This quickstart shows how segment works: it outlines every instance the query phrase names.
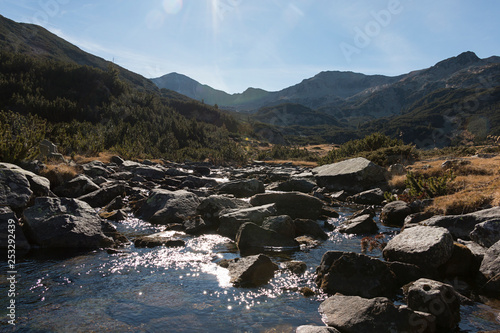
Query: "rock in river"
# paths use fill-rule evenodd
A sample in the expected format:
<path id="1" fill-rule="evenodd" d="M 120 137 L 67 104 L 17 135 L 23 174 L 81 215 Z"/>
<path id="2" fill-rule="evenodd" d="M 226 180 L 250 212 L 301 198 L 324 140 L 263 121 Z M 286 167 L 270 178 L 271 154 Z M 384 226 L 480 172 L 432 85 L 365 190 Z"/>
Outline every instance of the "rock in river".
<path id="1" fill-rule="evenodd" d="M 229 262 L 228 269 L 231 280 L 229 281 L 236 287 L 253 287 L 268 283 L 274 276 L 274 272 L 280 268 L 277 265 L 273 263 L 269 257 L 262 254 L 235 259 Z"/>
<path id="2" fill-rule="evenodd" d="M 277 215 L 288 215 L 294 219 L 299 218 L 317 219 L 323 214 L 323 202 L 319 199 L 313 196 L 298 192 L 286 192 L 284 193 L 268 193 L 258 194 L 252 197 L 250 203 L 254 206 L 258 206 L 272 203 L 276 203 Z"/>

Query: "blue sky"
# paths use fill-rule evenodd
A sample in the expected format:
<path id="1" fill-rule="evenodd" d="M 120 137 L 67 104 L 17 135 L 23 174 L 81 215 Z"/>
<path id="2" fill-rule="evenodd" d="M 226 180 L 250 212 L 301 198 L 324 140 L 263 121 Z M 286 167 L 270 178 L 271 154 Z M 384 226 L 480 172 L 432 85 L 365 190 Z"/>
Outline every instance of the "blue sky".
<path id="1" fill-rule="evenodd" d="M 267 0 L 2 0 L 0 14 L 15 21 L 40 24 L 52 32 L 91 53 L 102 57 L 149 78 L 173 72 L 182 73 L 204 84 L 232 93 L 241 92 L 250 87 L 275 91 L 293 85 L 322 71 L 331 70 L 351 71 L 372 74 L 396 75 L 431 66 L 439 61 L 471 50 L 482 58 L 500 54 L 500 1 L 492 0 L 477 1 L 455 0 Z"/>

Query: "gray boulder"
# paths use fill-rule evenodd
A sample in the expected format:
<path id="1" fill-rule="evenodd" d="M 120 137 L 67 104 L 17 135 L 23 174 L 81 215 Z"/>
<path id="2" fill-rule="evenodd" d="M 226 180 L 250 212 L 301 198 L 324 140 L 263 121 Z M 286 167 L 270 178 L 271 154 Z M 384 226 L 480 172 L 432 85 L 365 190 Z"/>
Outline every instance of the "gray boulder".
<path id="1" fill-rule="evenodd" d="M 339 293 L 347 295 L 355 295 L 370 298 L 378 296 L 391 296 L 396 292 L 398 287 L 394 273 L 388 267 L 386 263 L 375 258 L 361 254 L 349 252 L 333 251 L 328 251 L 323 256 L 321 262 L 316 271 L 317 275 L 316 280 L 316 284 L 325 292 L 329 294 Z"/>
<path id="2" fill-rule="evenodd" d="M 480 289 L 483 293 L 490 294 L 497 297 L 500 296 L 500 241 L 498 241 L 486 251 L 482 262 L 479 270 L 480 272 L 481 282 L 484 286 Z"/>
<path id="3" fill-rule="evenodd" d="M 298 192 L 285 192 L 283 193 L 269 193 L 257 194 L 250 199 L 250 203 L 254 206 L 259 206 L 272 203 L 276 203 L 277 215 L 288 215 L 294 219 L 299 218 L 317 219 L 323 214 L 323 202 L 319 199 L 310 195 Z"/>
<path id="4" fill-rule="evenodd" d="M 150 248 L 159 246 L 172 247 L 181 247 L 185 245 L 184 240 L 177 238 L 173 237 L 171 232 L 162 232 L 154 234 L 140 237 L 139 237 L 134 240 L 134 247 L 141 248 L 145 247 Z"/>
<path id="5" fill-rule="evenodd" d="M 422 278 L 412 283 L 405 287 L 405 294 L 408 307 L 411 309 L 432 314 L 436 319 L 436 328 L 440 331 L 446 332 L 454 330 L 460 321 L 460 296 L 451 285 L 429 279 Z"/>
<path id="6" fill-rule="evenodd" d="M 355 218 L 346 221 L 339 227 L 338 231 L 342 233 L 353 234 L 373 234 L 377 233 L 379 229 L 372 217 L 368 214 L 362 215 Z"/>
<path id="7" fill-rule="evenodd" d="M 271 230 L 263 228 L 251 222 L 245 222 L 239 229 L 236 235 L 235 240 L 239 250 L 244 252 L 247 251 L 286 251 L 297 250 L 300 248 L 300 244 L 294 239 L 283 235 Z"/>
<path id="8" fill-rule="evenodd" d="M 326 325 L 336 328 L 341 332 L 352 333 L 368 332 L 372 333 L 407 332 L 415 333 L 419 332 L 426 333 L 430 333 L 435 332 L 435 319 L 432 315 L 420 312 L 414 311 L 405 306 L 396 306 L 388 299 L 384 297 L 378 297 L 370 299 L 364 298 L 357 296 L 346 296 L 339 294 L 330 297 L 320 304 L 319 311 Z"/>
<path id="9" fill-rule="evenodd" d="M 111 173 L 111 171 L 106 168 L 102 162 L 98 161 L 94 161 L 83 165 L 82 166 L 84 174 L 90 177 L 90 178 L 94 178 L 100 176 L 107 178 Z"/>
<path id="10" fill-rule="evenodd" d="M 228 182 L 223 184 L 219 186 L 218 191 L 221 194 L 231 194 L 238 198 L 249 197 L 259 193 L 263 193 L 265 190 L 263 183 L 257 179 L 246 179 L 244 180 L 237 180 Z"/>
<path id="11" fill-rule="evenodd" d="M 27 178 L 23 173 L 10 169 L 1 169 L 0 170 L 0 206 L 8 206 L 15 210 L 26 207 L 34 192 L 30 188 L 29 182 Z"/>
<path id="12" fill-rule="evenodd" d="M 229 270 L 230 282 L 236 287 L 254 287 L 266 284 L 274 277 L 274 272 L 278 270 L 278 266 L 272 262 L 268 256 L 261 254 L 235 259 L 229 262 L 228 269 Z"/>
<path id="13" fill-rule="evenodd" d="M 407 203 L 403 201 L 394 201 L 385 205 L 382 209 L 380 216 L 380 220 L 384 225 L 391 226 L 396 226 L 401 227 L 404 225 L 405 219 L 408 216 L 413 212 Z"/>
<path id="14" fill-rule="evenodd" d="M 10 169 L 16 172 L 23 174 L 27 179 L 30 185 L 30 189 L 32 190 L 34 196 L 53 196 L 53 195 L 50 189 L 50 181 L 46 178 L 24 169 L 14 164 L 2 162 L 0 164 L 0 168 Z"/>
<path id="15" fill-rule="evenodd" d="M 195 235 L 197 235 L 202 234 L 209 231 L 213 228 L 212 224 L 204 220 L 201 216 L 197 215 L 189 218 L 183 222 L 184 231 L 188 234 Z"/>
<path id="16" fill-rule="evenodd" d="M 135 175 L 141 176 L 147 180 L 154 181 L 159 181 L 165 178 L 165 171 L 158 167 L 146 165 L 141 165 L 134 169 L 133 169 L 132 173 Z"/>
<path id="17" fill-rule="evenodd" d="M 281 215 L 279 216 L 274 216 L 266 217 L 262 223 L 262 227 L 276 232 L 290 238 L 295 238 L 295 225 L 292 219 L 287 215 Z"/>
<path id="18" fill-rule="evenodd" d="M 470 240 L 470 234 L 474 229 L 477 224 L 489 220 L 496 219 L 500 219 L 500 207 L 494 207 L 492 208 L 462 215 L 435 216 L 421 222 L 419 224 L 428 226 L 441 227 L 448 229 L 454 238 L 457 239 Z"/>
<path id="19" fill-rule="evenodd" d="M 347 198 L 347 200 L 358 204 L 371 205 L 378 205 L 382 203 L 385 199 L 384 196 L 384 192 L 379 188 L 375 188 L 358 193 Z"/>
<path id="20" fill-rule="evenodd" d="M 292 260 L 284 263 L 283 265 L 285 269 L 297 275 L 302 275 L 307 269 L 307 264 L 304 262 L 302 261 Z"/>
<path id="21" fill-rule="evenodd" d="M 308 179 L 298 178 L 292 178 L 288 180 L 280 183 L 272 187 L 268 189 L 270 189 L 278 191 L 293 192 L 293 191 L 305 193 L 309 193 L 313 191 L 313 189 L 317 186 L 316 183 Z"/>
<path id="22" fill-rule="evenodd" d="M 298 333 L 340 333 L 338 330 L 332 327 L 320 326 L 307 325 L 298 326 L 295 332 Z"/>
<path id="23" fill-rule="evenodd" d="M 57 187 L 54 189 L 54 193 L 61 197 L 76 198 L 90 193 L 98 190 L 101 188 L 97 184 L 93 182 L 90 178 L 85 175 L 80 175 Z"/>
<path id="24" fill-rule="evenodd" d="M 327 188 L 331 191 L 337 191 L 344 190 L 356 193 L 370 189 L 386 182 L 385 169 L 375 164 L 364 158 L 360 157 L 336 163 L 321 166 L 313 169 L 312 171 L 315 177 L 318 186 Z"/>
<path id="25" fill-rule="evenodd" d="M 295 228 L 295 235 L 296 237 L 308 235 L 313 237 L 313 238 L 325 240 L 328 239 L 328 236 L 315 220 L 305 219 L 296 219 L 292 222 L 294 222 Z"/>
<path id="26" fill-rule="evenodd" d="M 40 197 L 35 199 L 35 205 L 24 210 L 24 220 L 28 238 L 35 244 L 43 248 L 79 248 L 94 249 L 114 245 L 114 241 L 110 238 L 105 236 L 102 229 L 102 221 L 93 208 L 86 203 L 77 199 L 61 198 Z"/>
<path id="27" fill-rule="evenodd" d="M 253 207 L 234 210 L 223 211 L 219 218 L 219 227 L 217 232 L 221 235 L 230 238 L 234 240 L 239 229 L 241 225 L 247 222 L 252 222 L 258 225 L 262 225 L 265 218 L 276 214 L 276 209 L 274 204 L 268 204 L 266 205 Z"/>
<path id="28" fill-rule="evenodd" d="M 105 206 L 118 196 L 125 196 L 128 186 L 125 182 L 119 181 L 114 182 L 109 182 L 102 184 L 101 188 L 97 190 L 84 195 L 78 197 L 79 200 L 86 202 L 91 206 L 95 208 Z"/>
<path id="29" fill-rule="evenodd" d="M 121 166 L 124 162 L 124 161 L 120 156 L 116 155 L 115 155 L 111 157 L 110 161 L 111 163 L 115 163 L 116 165 Z"/>
<path id="30" fill-rule="evenodd" d="M 223 195 L 212 195 L 202 200 L 200 204 L 196 210 L 196 214 L 201 215 L 203 219 L 210 222 L 216 226 L 218 226 L 219 222 L 219 218 L 220 212 L 226 209 L 240 209 L 252 207 L 249 203 L 240 199 L 230 197 Z"/>
<path id="31" fill-rule="evenodd" d="M 449 232 L 443 228 L 419 226 L 404 230 L 399 234 L 389 241 L 383 251 L 384 258 L 389 261 L 397 261 L 414 264 L 423 268 L 436 268 L 447 262 L 451 257 L 453 249 L 453 238 Z"/>
<path id="32" fill-rule="evenodd" d="M 151 191 L 150 195 L 139 211 L 139 215 L 153 224 L 165 224 L 180 223 L 192 216 L 196 215 L 196 208 L 199 206 L 200 202 L 199 198 L 193 193 L 183 190 L 171 191 L 163 189 L 155 189 Z"/>
<path id="33" fill-rule="evenodd" d="M 18 251 L 28 251 L 31 247 L 27 240 L 16 216 L 14 212 L 8 207 L 0 207 L 0 248 L 6 249 L 9 248 L 9 245 L 15 245 L 15 249 Z"/>
<path id="34" fill-rule="evenodd" d="M 475 226 L 473 231 L 470 234 L 470 238 L 478 244 L 484 247 L 488 248 L 500 240 L 500 218 L 496 218 L 498 219 L 494 219 L 479 223 Z"/>

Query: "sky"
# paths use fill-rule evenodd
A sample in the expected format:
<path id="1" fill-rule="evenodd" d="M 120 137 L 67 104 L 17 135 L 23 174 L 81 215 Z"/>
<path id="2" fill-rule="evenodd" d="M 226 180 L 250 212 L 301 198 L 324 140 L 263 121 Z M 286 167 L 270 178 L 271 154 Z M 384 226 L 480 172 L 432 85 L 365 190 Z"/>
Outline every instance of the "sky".
<path id="1" fill-rule="evenodd" d="M 335 70 L 394 76 L 429 67 L 440 61 L 467 51 L 474 51 L 481 59 L 500 54 L 500 1 L 493 0 L 287 0 L 51 0 L 0 0 L 0 14 L 17 22 L 36 23 L 84 50 L 149 78 L 154 78 L 173 72 L 184 74 L 203 84 L 231 93 L 240 93 L 250 87 L 276 91 L 298 83 L 323 71 Z"/>

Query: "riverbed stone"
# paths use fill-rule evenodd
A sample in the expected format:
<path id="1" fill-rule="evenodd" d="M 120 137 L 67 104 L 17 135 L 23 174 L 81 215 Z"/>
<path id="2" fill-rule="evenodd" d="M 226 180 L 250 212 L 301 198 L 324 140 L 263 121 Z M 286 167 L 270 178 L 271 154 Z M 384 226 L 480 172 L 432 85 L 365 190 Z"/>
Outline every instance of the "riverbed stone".
<path id="1" fill-rule="evenodd" d="M 341 332 L 332 327 L 323 326 L 303 325 L 298 327 L 297 328 L 295 332 L 296 333 L 339 333 Z"/>
<path id="2" fill-rule="evenodd" d="M 113 240 L 103 234 L 102 225 L 102 220 L 91 206 L 80 200 L 68 198 L 37 197 L 35 201 L 34 205 L 24 210 L 24 216 L 25 226 L 27 230 L 27 237 L 32 240 L 34 244 L 44 248 L 79 248 L 94 249 L 114 245 Z"/>
<path id="3" fill-rule="evenodd" d="M 32 196 L 33 192 L 30 188 L 29 182 L 27 178 L 24 174 L 11 169 L 0 168 L 0 205 L 11 207 L 13 210 L 22 209 L 26 207 Z"/>
<path id="4" fill-rule="evenodd" d="M 202 200 L 198 207 L 196 209 L 196 214 L 201 215 L 204 220 L 209 221 L 217 227 L 219 224 L 219 218 L 220 214 L 223 210 L 230 209 L 240 209 L 253 207 L 249 203 L 243 200 L 232 197 L 225 195 L 212 195 Z"/>
<path id="5" fill-rule="evenodd" d="M 235 287 L 254 287 L 266 284 L 274 277 L 274 272 L 280 268 L 267 256 L 262 254 L 258 255 L 254 255 L 241 258 L 237 258 L 229 262 L 227 267 L 229 271 L 230 281 Z"/>
<path id="6" fill-rule="evenodd" d="M 453 238 L 448 230 L 444 228 L 418 226 L 404 230 L 389 241 L 383 251 L 384 258 L 389 261 L 399 261 L 414 264 L 423 268 L 428 267 L 432 269 L 437 268 L 447 262 L 451 257 L 453 249 Z"/>
<path id="7" fill-rule="evenodd" d="M 414 333 L 419 332 L 430 333 L 435 332 L 435 317 L 429 314 L 412 310 L 405 306 L 395 306 L 388 298 L 382 297 L 378 297 L 369 299 L 357 296 L 348 296 L 337 294 L 330 297 L 320 304 L 319 311 L 323 320 L 328 326 L 334 327 L 341 332 L 357 333 L 358 332 L 384 333 L 391 332 L 409 332 Z"/>
<path id="8" fill-rule="evenodd" d="M 152 202 L 159 200 L 165 200 L 159 209 L 149 218 L 149 222 L 155 224 L 169 224 L 182 223 L 190 217 L 196 215 L 196 209 L 200 203 L 199 197 L 190 192 L 184 190 L 170 191 L 170 193 L 162 191 L 163 192 L 154 192 L 158 190 L 152 190 L 154 197 L 150 197 Z M 150 199 L 148 199 L 145 204 L 147 205 Z M 162 199 L 156 197 L 162 195 Z"/>
<path id="9" fill-rule="evenodd" d="M 498 218 L 476 224 L 473 231 L 470 234 L 470 238 L 478 244 L 484 247 L 488 248 L 500 240 L 500 218 Z"/>
<path id="10" fill-rule="evenodd" d="M 264 184 L 260 180 L 256 179 L 246 179 L 244 180 L 236 180 L 225 183 L 219 186 L 218 193 L 223 194 L 231 194 L 239 198 L 249 197 L 259 193 L 263 193 L 265 191 Z"/>
<path id="11" fill-rule="evenodd" d="M 185 241 L 179 238 L 173 236 L 171 231 L 162 232 L 150 235 L 139 237 L 134 240 L 134 247 L 141 248 L 145 247 L 150 248 L 159 246 L 172 247 L 181 247 L 185 246 Z"/>
<path id="12" fill-rule="evenodd" d="M 236 235 L 235 239 L 238 249 L 243 252 L 255 250 L 278 251 L 286 251 L 299 250 L 300 246 L 298 242 L 294 238 L 285 236 L 276 232 L 275 231 L 263 228 L 252 222 L 245 222 L 239 229 Z"/>
<path id="13" fill-rule="evenodd" d="M 295 238 L 295 225 L 292 219 L 287 215 L 282 215 L 278 216 L 274 216 L 266 217 L 262 223 L 262 227 L 267 229 L 272 230 L 287 237 Z"/>
<path id="14" fill-rule="evenodd" d="M 402 227 L 404 224 L 405 218 L 413 212 L 406 202 L 398 200 L 399 201 L 394 201 L 387 204 L 383 207 L 380 216 L 380 220 L 384 225 Z"/>
<path id="15" fill-rule="evenodd" d="M 500 241 L 498 241 L 486 251 L 482 262 L 479 270 L 480 272 L 480 282 L 482 285 L 481 291 L 486 294 L 498 297 L 500 296 Z"/>
<path id="16" fill-rule="evenodd" d="M 50 181 L 45 177 L 36 174 L 28 170 L 26 170 L 14 164 L 2 162 L 0 162 L 0 169 L 10 169 L 16 172 L 23 174 L 27 179 L 30 185 L 30 189 L 33 193 L 34 196 L 54 196 L 50 188 Z"/>
<path id="17" fill-rule="evenodd" d="M 66 182 L 59 186 L 54 189 L 54 193 L 61 197 L 76 198 L 98 190 L 101 188 L 87 176 L 82 174 Z"/>
<path id="18" fill-rule="evenodd" d="M 217 231 L 220 235 L 230 238 L 234 240 L 239 229 L 241 225 L 247 222 L 252 222 L 260 226 L 263 222 L 265 218 L 276 214 L 277 212 L 275 204 L 268 204 L 266 205 L 253 207 L 234 210 L 230 210 L 221 212 L 219 219 L 219 227 Z"/>
<path id="19" fill-rule="evenodd" d="M 131 171 L 135 175 L 136 175 L 140 176 L 147 180 L 154 181 L 160 181 L 165 178 L 166 175 L 164 170 L 161 168 L 156 166 L 148 165 L 141 165 Z"/>
<path id="20" fill-rule="evenodd" d="M 422 278 L 412 283 L 405 287 L 405 294 L 408 306 L 411 309 L 432 314 L 436 319 L 436 329 L 440 331 L 447 332 L 454 330 L 460 321 L 460 296 L 451 285 L 429 279 Z"/>
<path id="21" fill-rule="evenodd" d="M 302 178 L 293 178 L 279 183 L 267 189 L 278 191 L 293 192 L 311 193 L 316 186 L 317 186 L 315 182 L 311 180 Z"/>
<path id="22" fill-rule="evenodd" d="M 326 233 L 315 220 L 307 219 L 296 219 L 292 222 L 294 222 L 295 228 L 295 236 L 297 237 L 309 235 L 316 239 L 324 240 L 328 239 L 328 235 Z"/>
<path id="23" fill-rule="evenodd" d="M 362 215 L 352 219 L 350 219 L 342 223 L 338 230 L 338 231 L 342 233 L 353 234 L 373 234 L 378 233 L 379 229 L 372 217 L 368 214 Z"/>
<path id="24" fill-rule="evenodd" d="M 316 271 L 317 275 L 316 280 L 317 285 L 325 292 L 329 294 L 341 293 L 347 295 L 355 295 L 370 298 L 378 296 L 389 296 L 394 294 L 398 287 L 394 273 L 389 269 L 386 263 L 375 258 L 352 252 L 328 251 L 323 256 L 321 262 Z"/>
<path id="25" fill-rule="evenodd" d="M 353 193 L 357 193 L 377 187 L 381 183 L 386 183 L 385 169 L 364 158 L 360 157 L 336 163 L 324 165 L 313 169 L 312 171 L 319 187 L 325 187 L 331 191 L 337 191 L 344 190 Z"/>
<path id="26" fill-rule="evenodd" d="M 250 203 L 254 206 L 259 206 L 272 203 L 276 203 L 277 215 L 288 215 L 294 219 L 296 218 L 317 219 L 322 215 L 322 208 L 324 203 L 319 199 L 310 195 L 298 192 L 285 192 L 281 193 L 269 193 L 257 194 L 250 199 Z"/>
<path id="27" fill-rule="evenodd" d="M 353 195 L 347 198 L 347 200 L 358 204 L 371 205 L 379 205 L 385 200 L 384 196 L 384 192 L 379 188 L 374 188 L 376 189 L 372 189 L 361 192 Z"/>
<path id="28" fill-rule="evenodd" d="M 96 208 L 105 206 L 114 199 L 118 196 L 125 196 L 128 186 L 125 181 L 114 181 L 102 184 L 100 188 L 97 190 L 84 195 L 78 197 L 78 201 L 79 200 L 86 202 L 92 207 Z"/>

